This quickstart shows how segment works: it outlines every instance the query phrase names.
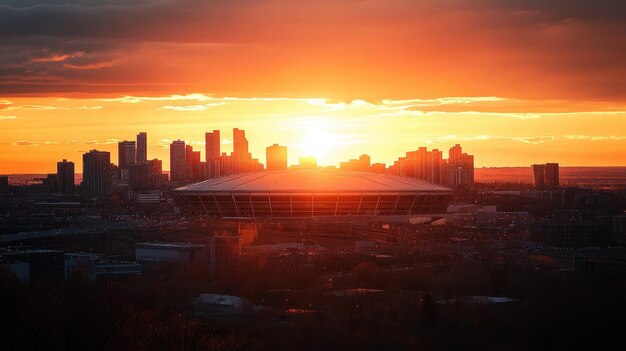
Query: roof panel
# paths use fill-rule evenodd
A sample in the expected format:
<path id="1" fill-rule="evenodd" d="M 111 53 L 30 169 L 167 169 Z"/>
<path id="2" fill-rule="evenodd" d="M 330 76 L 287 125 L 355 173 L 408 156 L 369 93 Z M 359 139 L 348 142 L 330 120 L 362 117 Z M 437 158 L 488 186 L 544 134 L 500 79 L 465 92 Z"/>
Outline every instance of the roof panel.
<path id="1" fill-rule="evenodd" d="M 175 189 L 179 192 L 320 192 L 402 192 L 407 191 L 451 192 L 450 188 L 418 179 L 379 173 L 316 169 L 312 170 L 267 171 L 232 175 L 208 180 Z"/>

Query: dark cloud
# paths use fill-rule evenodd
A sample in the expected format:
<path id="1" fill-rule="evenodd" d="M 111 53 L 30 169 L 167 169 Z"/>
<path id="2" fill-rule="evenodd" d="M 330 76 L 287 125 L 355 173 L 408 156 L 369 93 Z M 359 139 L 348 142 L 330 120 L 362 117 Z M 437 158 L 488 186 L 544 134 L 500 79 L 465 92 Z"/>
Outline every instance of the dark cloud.
<path id="1" fill-rule="evenodd" d="M 626 97 L 624 56 L 626 52 L 626 2 L 614 0 L 579 1 L 567 0 L 292 0 L 286 1 L 268 0 L 0 0 L 0 94 L 18 94 L 38 92 L 116 92 L 132 85 L 135 89 L 149 91 L 156 85 L 147 78 L 159 76 L 170 89 L 185 85 L 180 78 L 191 74 L 183 72 L 173 77 L 162 72 L 190 65 L 186 59 L 193 56 L 188 48 L 180 49 L 175 46 L 202 44 L 225 45 L 223 50 L 198 49 L 197 55 L 207 55 L 207 66 L 225 66 L 219 70 L 250 71 L 251 78 L 272 68 L 263 66 L 260 57 L 281 63 L 278 68 L 298 66 L 305 72 L 313 72 L 312 67 L 324 63 L 333 68 L 319 68 L 316 77 L 327 75 L 327 80 L 317 84 L 324 90 L 334 87 L 338 72 L 350 72 L 367 60 L 379 61 L 384 64 L 374 76 L 408 76 L 430 86 L 447 84 L 451 86 L 448 94 L 498 95 L 502 89 L 521 84 L 517 79 L 525 74 L 540 86 L 548 84 L 552 90 L 572 90 L 572 86 L 580 86 L 581 94 L 596 98 Z M 155 63 L 160 55 L 144 57 L 145 65 L 128 59 L 147 43 L 163 43 L 163 56 L 180 52 L 181 62 Z M 436 66 L 438 61 L 449 63 L 447 70 L 461 76 L 466 71 L 475 71 L 482 88 L 477 89 L 474 82 L 458 81 L 449 82 L 448 76 L 429 76 L 438 70 L 445 73 L 444 69 Z M 414 66 L 425 66 L 424 71 L 405 73 L 395 61 L 407 57 L 415 61 Z M 263 88 L 270 83 L 263 81 L 242 84 L 248 89 Z M 204 67 L 197 67 L 209 76 L 219 73 Z M 229 45 L 246 46 L 238 55 Z M 342 62 L 342 55 L 349 56 L 352 62 Z M 212 88 L 199 82 L 192 82 L 202 88 Z M 451 23 L 437 23 L 438 17 Z M 472 63 L 465 54 L 475 56 Z M 303 86 L 313 83 L 297 82 Z M 379 86 L 385 81 L 374 81 Z"/>

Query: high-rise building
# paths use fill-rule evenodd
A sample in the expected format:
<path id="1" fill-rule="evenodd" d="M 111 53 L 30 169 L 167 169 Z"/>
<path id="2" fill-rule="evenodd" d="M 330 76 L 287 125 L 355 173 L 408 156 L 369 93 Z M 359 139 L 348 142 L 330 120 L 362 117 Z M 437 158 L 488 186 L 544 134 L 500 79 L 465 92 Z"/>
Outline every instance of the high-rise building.
<path id="1" fill-rule="evenodd" d="M 274 145 L 266 147 L 266 156 L 267 170 L 270 171 L 287 170 L 287 146 L 281 146 L 277 144 L 272 144 Z"/>
<path id="2" fill-rule="evenodd" d="M 179 140 L 174 140 L 170 145 L 170 180 L 175 182 L 178 181 L 183 181 L 187 179 L 186 146 L 185 141 Z"/>
<path id="3" fill-rule="evenodd" d="M 147 161 L 147 133 L 145 132 L 141 132 L 137 134 L 136 147 L 136 158 L 135 158 L 137 163 L 143 163 Z"/>
<path id="4" fill-rule="evenodd" d="M 248 141 L 245 136 L 245 131 L 234 127 L 233 132 L 233 154 L 232 152 L 233 161 L 234 173 L 240 173 L 246 171 L 246 164 L 251 158 L 248 148 Z"/>
<path id="5" fill-rule="evenodd" d="M 222 154 L 220 158 L 220 176 L 224 176 L 234 174 L 234 170 L 233 159 L 232 155 L 227 155 L 226 153 L 222 153 Z"/>
<path id="6" fill-rule="evenodd" d="M 68 162 L 65 158 L 61 162 L 57 162 L 57 180 L 58 192 L 68 194 L 73 194 L 74 192 L 75 170 L 75 166 L 73 162 Z"/>
<path id="7" fill-rule="evenodd" d="M 534 176 L 534 180 L 535 186 L 537 189 L 541 189 L 545 188 L 545 164 L 535 164 L 531 166 L 533 171 Z"/>
<path id="8" fill-rule="evenodd" d="M 110 169 L 111 165 L 109 152 L 94 150 L 92 150 L 87 153 L 83 154 L 83 180 L 82 184 L 83 192 L 83 198 L 87 199 L 102 198 L 108 197 L 111 191 L 111 180 Z"/>
<path id="9" fill-rule="evenodd" d="M 42 178 L 42 184 L 46 190 L 47 192 L 54 193 L 58 192 L 58 184 L 57 175 L 55 174 L 47 174 L 46 178 Z"/>
<path id="10" fill-rule="evenodd" d="M 205 133 L 205 161 L 207 162 L 215 160 L 220 157 L 220 130 L 213 130 L 213 132 L 209 132 Z"/>
<path id="11" fill-rule="evenodd" d="M 136 153 L 135 141 L 122 141 L 118 143 L 118 165 L 120 169 L 129 169 L 131 165 L 135 164 L 135 151 Z"/>
<path id="12" fill-rule="evenodd" d="M 201 166 L 201 152 L 199 151 L 192 151 L 191 155 L 191 177 L 194 181 L 198 181 L 203 180 L 203 174 L 204 176 Z"/>
<path id="13" fill-rule="evenodd" d="M 205 159 L 206 163 L 205 168 L 205 178 L 214 178 L 220 176 L 220 145 L 221 147 L 220 130 L 213 130 L 213 132 L 209 132 L 205 133 Z"/>
<path id="14" fill-rule="evenodd" d="M 532 165 L 533 174 L 534 176 L 535 188 L 539 189 L 550 188 L 554 188 L 559 186 L 559 163 L 547 163 L 545 164 L 536 164 Z"/>
<path id="15" fill-rule="evenodd" d="M 559 179 L 559 164 L 557 163 L 546 163 L 545 168 L 545 183 L 546 187 L 550 188 L 554 188 L 559 187 L 560 184 Z"/>
<path id="16" fill-rule="evenodd" d="M 462 152 L 462 148 L 460 144 L 455 144 L 454 146 L 449 149 L 449 156 L 448 161 L 449 165 L 454 166 L 458 166 L 461 162 Z"/>

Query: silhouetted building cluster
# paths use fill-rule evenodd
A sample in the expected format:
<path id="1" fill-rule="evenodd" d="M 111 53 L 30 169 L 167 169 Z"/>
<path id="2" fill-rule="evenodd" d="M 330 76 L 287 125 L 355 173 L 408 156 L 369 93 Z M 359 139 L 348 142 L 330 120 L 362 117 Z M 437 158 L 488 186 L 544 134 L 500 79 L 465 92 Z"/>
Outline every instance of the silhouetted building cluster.
<path id="1" fill-rule="evenodd" d="M 264 169 L 262 164 L 256 159 L 252 158 L 251 154 L 248 149 L 248 141 L 245 136 L 245 131 L 234 127 L 233 132 L 233 152 L 228 156 L 225 152 L 220 154 L 220 131 L 218 130 L 205 134 L 205 161 L 201 162 L 201 156 L 200 151 L 194 151 L 192 145 L 186 145 L 185 141 L 177 140 L 171 143 L 170 148 L 170 176 L 172 181 L 184 182 L 185 181 L 199 181 L 218 177 L 233 174 L 261 171 Z"/>
<path id="2" fill-rule="evenodd" d="M 109 199 L 113 193 L 121 194 L 123 198 L 128 199 L 132 198 L 139 192 L 146 190 L 155 190 L 164 186 L 167 182 L 167 175 L 162 173 L 162 161 L 157 159 L 147 160 L 147 133 L 143 132 L 137 134 L 137 141 L 122 141 L 118 143 L 118 165 L 112 164 L 110 160 L 110 152 L 92 150 L 83 155 L 83 173 L 82 194 L 84 199 Z M 68 183 L 69 179 L 74 177 L 74 163 L 64 161 L 57 164 L 57 175 L 59 192 L 67 192 L 69 188 Z"/>
<path id="3" fill-rule="evenodd" d="M 533 169 L 535 187 L 538 189 L 550 189 L 559 187 L 559 163 L 547 163 L 545 164 L 536 164 L 532 165 L 532 171 Z"/>
<path id="4" fill-rule="evenodd" d="M 474 156 L 462 152 L 461 145 L 457 144 L 450 148 L 448 160 L 443 159 L 443 153 L 437 149 L 428 151 L 426 147 L 421 147 L 416 151 L 407 152 L 405 157 L 398 159 L 389 169 L 389 173 L 404 176 L 416 178 L 443 185 L 456 189 L 473 187 L 474 181 Z"/>
<path id="5" fill-rule="evenodd" d="M 384 163 L 377 163 L 371 164 L 371 160 L 370 156 L 366 154 L 362 154 L 358 159 L 351 159 L 347 161 L 340 163 L 340 168 L 341 170 L 369 172 L 384 173 L 386 172 L 386 167 Z"/>

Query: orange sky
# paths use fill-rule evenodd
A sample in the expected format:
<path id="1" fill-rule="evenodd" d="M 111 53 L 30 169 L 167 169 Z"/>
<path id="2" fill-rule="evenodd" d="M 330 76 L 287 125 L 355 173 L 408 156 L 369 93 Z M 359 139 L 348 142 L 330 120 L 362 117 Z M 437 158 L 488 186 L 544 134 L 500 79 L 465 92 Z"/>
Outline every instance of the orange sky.
<path id="1" fill-rule="evenodd" d="M 626 5 L 619 1 L 572 2 L 564 0 L 542 1 L 451 0 L 265 1 L 81 0 L 67 1 L 0 0 L 0 173 L 52 172 L 58 159 L 67 158 L 80 163 L 80 153 L 92 148 L 111 150 L 116 161 L 115 140 L 133 139 L 138 131 L 148 131 L 150 156 L 161 158 L 168 168 L 167 140 L 181 138 L 195 143 L 201 150 L 204 131 L 223 129 L 223 139 L 232 139 L 232 127 L 246 128 L 253 155 L 264 161 L 264 147 L 275 142 L 289 146 L 290 162 L 307 153 L 316 154 L 322 164 L 334 164 L 365 152 L 371 154 L 374 162 L 391 162 L 406 151 L 422 146 L 447 150 L 453 143 L 461 143 L 467 151 L 476 155 L 477 166 L 527 165 L 534 162 L 556 161 L 566 165 L 626 165 L 626 36 Z M 124 96 L 148 97 L 152 99 L 119 99 Z"/>

